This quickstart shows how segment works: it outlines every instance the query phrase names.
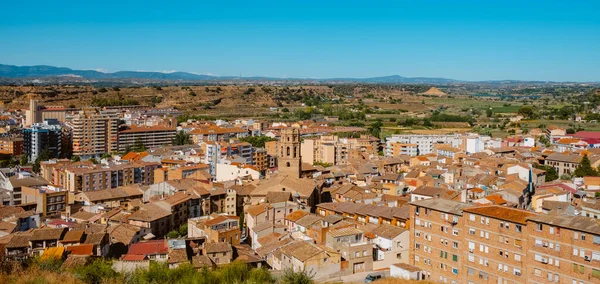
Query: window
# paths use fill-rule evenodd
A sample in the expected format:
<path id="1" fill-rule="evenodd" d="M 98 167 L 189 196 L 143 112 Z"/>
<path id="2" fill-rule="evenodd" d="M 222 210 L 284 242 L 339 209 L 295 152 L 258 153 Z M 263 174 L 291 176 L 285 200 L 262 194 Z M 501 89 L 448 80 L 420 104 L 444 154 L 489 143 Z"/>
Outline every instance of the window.
<path id="1" fill-rule="evenodd" d="M 515 254 L 514 257 L 515 261 L 521 262 L 521 255 Z"/>
<path id="2" fill-rule="evenodd" d="M 534 268 L 534 275 L 539 277 L 540 275 L 541 277 L 541 270 L 536 268 L 535 270 Z"/>
<path id="3" fill-rule="evenodd" d="M 469 214 L 469 220 L 471 221 L 475 221 L 475 215 L 471 214 Z"/>
<path id="4" fill-rule="evenodd" d="M 586 240 L 586 237 L 584 233 L 582 233 L 581 236 L 581 240 L 584 241 Z"/>
<path id="5" fill-rule="evenodd" d="M 469 230 L 469 234 L 471 235 L 475 235 L 475 229 L 471 228 Z"/>
<path id="6" fill-rule="evenodd" d="M 456 268 L 452 268 L 452 273 L 456 275 L 458 274 L 458 269 Z"/>
<path id="7" fill-rule="evenodd" d="M 458 249 L 459 245 L 458 242 L 454 241 L 453 244 L 453 248 Z"/>
<path id="8" fill-rule="evenodd" d="M 514 245 L 518 247 L 519 247 L 523 246 L 521 244 L 521 240 L 517 239 L 514 240 Z"/>
<path id="9" fill-rule="evenodd" d="M 539 224 L 536 224 L 536 230 L 541 231 L 543 230 L 543 225 L 541 223 L 537 223 Z"/>

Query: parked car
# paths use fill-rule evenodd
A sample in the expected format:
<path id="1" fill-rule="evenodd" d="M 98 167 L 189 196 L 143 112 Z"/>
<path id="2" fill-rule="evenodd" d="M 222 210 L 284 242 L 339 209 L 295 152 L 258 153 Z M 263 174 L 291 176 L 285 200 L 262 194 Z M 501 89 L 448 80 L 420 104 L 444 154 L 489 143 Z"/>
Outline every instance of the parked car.
<path id="1" fill-rule="evenodd" d="M 378 273 L 371 273 L 367 275 L 364 282 L 366 283 L 370 283 L 383 278 L 385 277 L 384 273 L 380 273 L 382 272 Z"/>

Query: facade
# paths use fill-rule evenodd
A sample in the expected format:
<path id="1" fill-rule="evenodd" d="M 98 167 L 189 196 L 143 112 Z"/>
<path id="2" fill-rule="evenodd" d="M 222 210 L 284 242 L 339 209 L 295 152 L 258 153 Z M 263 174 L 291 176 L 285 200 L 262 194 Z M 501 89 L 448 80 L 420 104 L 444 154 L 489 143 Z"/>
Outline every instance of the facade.
<path id="1" fill-rule="evenodd" d="M 392 148 L 391 151 L 391 156 L 401 156 L 399 155 L 415 156 L 419 155 L 418 145 L 416 144 L 409 144 L 396 142 L 390 144 Z"/>
<path id="2" fill-rule="evenodd" d="M 52 170 L 53 182 L 68 191 L 73 192 L 99 190 L 113 188 L 135 184 L 146 185 L 151 185 L 154 181 L 154 172 L 161 164 L 157 162 L 133 162 L 129 163 L 123 163 L 106 165 L 80 164 L 76 164 L 63 167 L 56 167 Z M 47 169 L 41 172 L 48 172 Z"/>
<path id="3" fill-rule="evenodd" d="M 82 110 L 76 115 L 71 120 L 67 125 L 72 129 L 72 135 L 73 155 L 80 156 L 98 156 L 107 153 L 113 153 L 118 151 L 118 129 L 119 113 L 115 110 L 102 110 L 95 108 L 87 108 Z"/>
<path id="4" fill-rule="evenodd" d="M 300 178 L 302 158 L 301 157 L 300 129 L 296 128 L 286 128 L 281 131 L 281 138 L 278 145 L 279 149 L 278 162 L 279 165 L 278 170 L 281 175 L 288 175 L 296 178 Z"/>
<path id="5" fill-rule="evenodd" d="M 164 146 L 171 145 L 176 134 L 176 128 L 161 126 L 143 127 L 139 127 L 133 126 L 128 129 L 119 131 L 118 136 L 118 151 L 125 151 L 128 147 L 132 147 L 137 142 L 142 143 L 147 149 L 155 149 Z"/>
<path id="6" fill-rule="evenodd" d="M 354 151 L 361 153 L 365 153 L 369 155 L 377 155 L 379 139 L 372 137 L 363 135 L 359 138 L 341 138 L 332 135 L 330 136 L 321 136 L 317 138 L 308 139 L 304 139 L 301 144 L 302 152 L 302 162 L 310 164 L 319 163 L 325 163 L 335 165 L 340 165 L 347 164 L 352 155 L 350 154 Z"/>
<path id="7" fill-rule="evenodd" d="M 57 187 L 49 185 L 43 186 L 26 186 L 22 187 L 22 204 L 36 203 L 36 213 L 40 213 L 42 217 L 60 215 L 61 213 L 66 212 L 69 202 L 68 198 L 69 196 L 68 192 Z"/>
<path id="8" fill-rule="evenodd" d="M 600 225 L 596 219 L 580 216 L 552 215 L 539 215 L 528 219 L 526 228 L 528 255 L 524 261 L 528 264 L 527 277 L 531 283 L 600 283 Z"/>
<path id="9" fill-rule="evenodd" d="M 266 171 L 269 167 L 269 157 L 266 150 L 262 148 L 258 149 L 254 149 L 252 153 L 252 160 L 253 164 L 257 171 L 259 171 L 263 176 L 266 172 Z"/>
<path id="10" fill-rule="evenodd" d="M 50 158 L 56 158 L 61 155 L 62 143 L 62 134 L 61 127 L 56 120 L 47 120 L 42 123 L 37 123 L 28 128 L 23 129 L 23 152 L 27 155 L 30 162 L 35 161 L 40 154 L 45 150 L 49 150 Z"/>
<path id="11" fill-rule="evenodd" d="M 421 155 L 429 154 L 434 152 L 434 144 L 448 144 L 454 147 L 459 148 L 461 147 L 463 141 L 461 136 L 453 134 L 451 135 L 425 135 L 403 134 L 395 134 L 387 138 L 386 143 L 386 147 L 385 156 L 393 156 L 393 147 L 394 143 L 407 144 L 416 144 L 418 149 L 418 154 Z"/>
<path id="12" fill-rule="evenodd" d="M 0 140 L 0 154 L 9 155 L 19 155 L 23 154 L 23 138 L 22 138 L 1 137 Z"/>

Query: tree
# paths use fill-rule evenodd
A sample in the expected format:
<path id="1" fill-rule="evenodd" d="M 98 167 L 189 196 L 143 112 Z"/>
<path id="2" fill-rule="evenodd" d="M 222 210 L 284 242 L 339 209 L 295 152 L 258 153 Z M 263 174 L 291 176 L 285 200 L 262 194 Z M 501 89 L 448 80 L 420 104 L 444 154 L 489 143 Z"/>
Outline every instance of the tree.
<path id="1" fill-rule="evenodd" d="M 81 160 L 79 156 L 73 156 L 71 159 L 72 162 L 79 162 Z"/>
<path id="2" fill-rule="evenodd" d="M 371 124 L 368 128 L 368 130 L 371 135 L 375 137 L 380 138 L 381 130 L 382 125 L 383 127 L 383 123 L 379 120 L 377 120 L 377 121 Z"/>
<path id="3" fill-rule="evenodd" d="M 28 156 L 25 154 L 24 153 L 21 157 L 20 161 L 20 165 L 23 166 L 27 165 L 28 161 Z"/>
<path id="4" fill-rule="evenodd" d="M 51 154 L 48 148 L 44 148 L 35 160 L 32 169 L 35 173 L 39 173 L 40 171 L 40 162 L 42 161 L 46 161 L 50 159 Z"/>
<path id="5" fill-rule="evenodd" d="M 486 111 L 486 116 L 488 117 L 492 117 L 493 113 L 492 109 L 490 108 L 489 107 Z"/>
<path id="6" fill-rule="evenodd" d="M 99 164 L 98 160 L 95 158 L 93 157 L 89 159 L 90 162 L 94 164 Z"/>
<path id="7" fill-rule="evenodd" d="M 532 107 L 530 106 L 523 106 L 518 110 L 518 114 L 522 115 L 525 117 L 529 118 L 533 118 L 534 116 L 534 111 Z"/>
<path id="8" fill-rule="evenodd" d="M 310 284 L 314 283 L 313 279 L 312 279 L 314 275 L 308 273 L 304 270 L 296 272 L 290 269 L 286 269 L 284 273 L 284 276 L 281 282 L 281 283 L 286 284 Z"/>
<path id="9" fill-rule="evenodd" d="M 108 159 L 112 158 L 112 155 L 109 153 L 105 153 L 100 157 L 103 159 Z"/>
<path id="10" fill-rule="evenodd" d="M 277 139 L 269 137 L 269 136 L 262 135 L 260 136 L 251 136 L 240 138 L 240 141 L 250 143 L 253 147 L 257 148 L 261 148 L 265 147 L 265 143 L 268 142 L 272 141 L 276 141 Z"/>
<path id="11" fill-rule="evenodd" d="M 132 147 L 132 150 L 136 152 L 141 152 L 146 151 L 146 146 L 145 146 L 140 138 L 137 138 L 134 143 Z"/>
<path id="12" fill-rule="evenodd" d="M 545 181 L 547 182 L 557 180 L 559 177 L 558 173 L 555 168 L 547 165 L 544 165 L 534 164 L 533 167 L 546 171 Z"/>
<path id="13" fill-rule="evenodd" d="M 173 144 L 174 146 L 181 145 L 191 144 L 191 142 L 190 135 L 185 132 L 186 131 L 180 130 L 176 135 L 173 140 Z"/>
<path id="14" fill-rule="evenodd" d="M 591 165 L 591 163 L 586 153 L 583 157 L 573 174 L 577 177 L 592 176 L 598 176 L 598 172 Z"/>

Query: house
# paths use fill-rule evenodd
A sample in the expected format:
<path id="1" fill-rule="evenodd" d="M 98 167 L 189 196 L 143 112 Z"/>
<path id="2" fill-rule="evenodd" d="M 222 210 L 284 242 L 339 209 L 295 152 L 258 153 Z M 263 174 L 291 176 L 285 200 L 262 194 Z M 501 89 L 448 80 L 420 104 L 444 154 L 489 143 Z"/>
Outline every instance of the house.
<path id="1" fill-rule="evenodd" d="M 351 227 L 349 228 L 344 228 L 332 230 L 329 230 L 326 237 L 326 246 L 339 253 L 344 261 L 348 262 L 348 267 L 352 273 L 358 273 L 373 270 L 373 245 L 368 239 L 364 238 L 364 233 L 362 230 Z"/>
<path id="2" fill-rule="evenodd" d="M 305 271 L 313 276 L 313 280 L 326 280 L 341 274 L 341 259 L 340 254 L 332 250 L 303 241 L 293 241 L 282 246 L 272 252 L 273 257 L 267 259 L 277 259 L 280 263 L 280 269 L 290 269 L 297 272 L 300 271 Z"/>
<path id="3" fill-rule="evenodd" d="M 220 215 L 211 215 L 188 219 L 188 238 L 196 238 L 205 237 L 207 242 L 227 242 L 233 245 L 237 245 L 240 244 L 241 234 L 239 223 L 239 217 L 224 214 Z"/>
<path id="4" fill-rule="evenodd" d="M 370 232 L 375 236 L 372 241 L 374 249 L 373 254 L 374 261 L 373 266 L 374 270 L 390 267 L 390 265 L 397 263 L 409 263 L 409 241 L 410 233 L 407 229 L 400 227 L 384 224 L 382 224 Z"/>
<path id="5" fill-rule="evenodd" d="M 166 240 L 154 240 L 150 241 L 137 243 L 130 245 L 129 249 L 126 255 L 121 256 L 121 260 L 148 260 L 160 262 L 166 262 L 168 259 L 168 254 L 169 252 L 167 242 Z"/>
<path id="6" fill-rule="evenodd" d="M 233 257 L 233 251 L 231 243 L 219 242 L 205 242 L 203 249 L 203 254 L 207 256 L 211 261 L 217 265 L 221 265 L 228 264 L 232 261 Z"/>
<path id="7" fill-rule="evenodd" d="M 423 273 L 422 269 L 416 266 L 405 263 L 398 263 L 390 265 L 390 277 L 403 279 L 408 280 L 419 280 L 424 279 Z"/>
<path id="8" fill-rule="evenodd" d="M 67 228 L 41 228 L 34 230 L 29 240 L 32 255 L 42 255 L 45 249 L 51 247 L 55 247 L 59 245 L 59 241 L 63 238 L 67 231 Z"/>

